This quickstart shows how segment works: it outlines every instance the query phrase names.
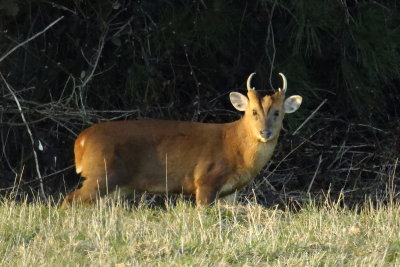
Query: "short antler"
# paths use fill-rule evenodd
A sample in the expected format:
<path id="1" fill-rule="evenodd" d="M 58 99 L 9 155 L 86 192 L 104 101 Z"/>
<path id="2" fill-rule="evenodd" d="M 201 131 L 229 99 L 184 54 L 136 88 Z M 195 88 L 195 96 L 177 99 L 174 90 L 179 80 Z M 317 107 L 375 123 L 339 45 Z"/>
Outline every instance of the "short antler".
<path id="1" fill-rule="evenodd" d="M 250 74 L 247 80 L 247 90 L 255 90 L 255 87 L 250 87 L 251 80 L 252 78 L 256 73 L 254 72 Z"/>
<path id="2" fill-rule="evenodd" d="M 287 88 L 287 81 L 285 75 L 281 73 L 278 74 L 282 77 L 283 82 L 283 86 L 282 90 L 280 87 L 279 90 L 280 92 L 285 93 Z"/>

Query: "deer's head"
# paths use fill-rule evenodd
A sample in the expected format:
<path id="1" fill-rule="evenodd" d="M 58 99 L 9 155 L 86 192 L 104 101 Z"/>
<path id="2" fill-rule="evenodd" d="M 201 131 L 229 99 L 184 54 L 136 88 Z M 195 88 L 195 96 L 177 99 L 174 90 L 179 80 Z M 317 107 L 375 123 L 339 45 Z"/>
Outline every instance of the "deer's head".
<path id="1" fill-rule="evenodd" d="M 230 93 L 230 99 L 232 104 L 237 110 L 245 112 L 243 120 L 244 119 L 246 127 L 255 138 L 262 142 L 267 142 L 276 138 L 277 138 L 281 129 L 283 119 L 286 113 L 294 113 L 300 106 L 302 101 L 302 97 L 298 95 L 294 95 L 286 98 L 287 84 L 286 77 L 281 73 L 279 73 L 283 81 L 283 88 L 271 95 L 261 96 L 258 93 L 255 88 L 250 86 L 251 80 L 255 73 L 252 73 L 247 80 L 247 96 L 237 92 Z"/>

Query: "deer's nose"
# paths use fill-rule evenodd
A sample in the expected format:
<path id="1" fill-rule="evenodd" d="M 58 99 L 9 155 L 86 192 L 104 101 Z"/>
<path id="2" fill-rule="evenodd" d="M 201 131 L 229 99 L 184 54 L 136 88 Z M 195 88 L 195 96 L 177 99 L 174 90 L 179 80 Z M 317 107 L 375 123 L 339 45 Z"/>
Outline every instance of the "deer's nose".
<path id="1" fill-rule="evenodd" d="M 272 136 L 272 132 L 269 130 L 263 130 L 261 131 L 260 132 L 261 136 L 266 137 L 264 138 L 268 139 Z"/>

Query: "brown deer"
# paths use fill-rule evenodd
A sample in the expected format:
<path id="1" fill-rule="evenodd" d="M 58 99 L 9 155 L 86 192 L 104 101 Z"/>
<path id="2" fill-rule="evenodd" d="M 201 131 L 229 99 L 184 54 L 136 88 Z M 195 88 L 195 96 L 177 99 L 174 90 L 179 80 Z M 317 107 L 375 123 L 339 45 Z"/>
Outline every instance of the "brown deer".
<path id="1" fill-rule="evenodd" d="M 255 177 L 271 158 L 278 139 L 285 113 L 296 112 L 302 101 L 302 97 L 297 95 L 285 98 L 287 83 L 285 76 L 280 73 L 283 80 L 283 88 L 271 95 L 260 96 L 255 89 L 249 86 L 254 73 L 247 78 L 247 97 L 237 92 L 230 93 L 230 101 L 237 110 L 244 111 L 244 116 L 239 120 L 229 123 L 221 124 L 158 120 L 115 121 L 96 124 L 83 131 L 76 140 L 74 147 L 76 172 L 86 178 L 81 188 L 70 193 L 65 197 L 62 208 L 75 201 L 90 203 L 100 196 L 119 188 L 123 192 L 144 191 L 155 193 L 179 193 L 195 195 L 197 205 L 209 205 L 219 196 L 225 196 L 245 186 Z"/>

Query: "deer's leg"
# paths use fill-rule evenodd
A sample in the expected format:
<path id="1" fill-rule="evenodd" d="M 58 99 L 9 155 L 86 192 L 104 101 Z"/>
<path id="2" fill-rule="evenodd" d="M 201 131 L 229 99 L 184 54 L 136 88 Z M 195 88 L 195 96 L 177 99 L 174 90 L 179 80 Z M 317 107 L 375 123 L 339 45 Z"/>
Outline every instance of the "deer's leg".
<path id="1" fill-rule="evenodd" d="M 215 200 L 217 195 L 217 191 L 218 191 L 215 187 L 204 185 L 200 186 L 196 189 L 196 202 L 197 206 L 201 206 L 208 205 L 212 204 Z"/>
<path id="2" fill-rule="evenodd" d="M 69 193 L 64 199 L 61 208 L 66 208 L 71 204 L 74 202 L 90 203 L 94 201 L 98 195 L 104 195 L 105 191 L 101 182 L 100 181 L 102 180 L 92 179 L 88 179 L 83 182 L 82 187 Z"/>
<path id="3" fill-rule="evenodd" d="M 94 178 L 89 178 L 84 181 L 81 188 L 71 192 L 66 196 L 62 204 L 61 208 L 67 208 L 71 203 L 76 202 L 87 203 L 89 204 L 96 200 L 96 198 L 103 196 L 108 193 L 112 193 L 118 185 L 116 177 L 117 177 L 117 173 L 109 173 L 107 178 L 98 179 Z"/>

